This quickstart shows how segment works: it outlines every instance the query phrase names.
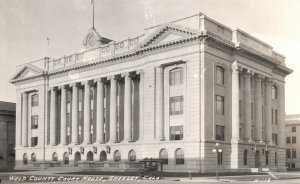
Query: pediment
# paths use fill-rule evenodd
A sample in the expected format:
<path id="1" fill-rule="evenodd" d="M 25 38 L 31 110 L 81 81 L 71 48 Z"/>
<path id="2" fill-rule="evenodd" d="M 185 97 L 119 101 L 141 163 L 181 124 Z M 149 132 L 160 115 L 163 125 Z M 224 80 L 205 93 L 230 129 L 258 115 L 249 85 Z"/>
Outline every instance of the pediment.
<path id="1" fill-rule="evenodd" d="M 11 81 L 19 80 L 22 79 L 31 78 L 42 75 L 43 74 L 43 70 L 30 64 L 26 64 L 20 68 L 13 76 L 11 79 Z"/>
<path id="2" fill-rule="evenodd" d="M 169 43 L 174 41 L 183 39 L 188 38 L 192 36 L 196 35 L 199 33 L 195 30 L 191 30 L 191 29 L 176 25 L 170 24 L 166 24 L 161 26 L 154 31 L 154 33 L 149 36 L 144 40 L 140 46 L 140 48 L 153 46 L 162 44 Z"/>

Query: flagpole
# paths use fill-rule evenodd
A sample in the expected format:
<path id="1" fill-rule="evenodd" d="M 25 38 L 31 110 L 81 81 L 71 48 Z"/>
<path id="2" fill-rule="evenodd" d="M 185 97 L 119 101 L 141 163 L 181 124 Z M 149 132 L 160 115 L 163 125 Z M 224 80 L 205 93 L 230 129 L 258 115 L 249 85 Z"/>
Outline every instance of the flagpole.
<path id="1" fill-rule="evenodd" d="M 93 6 L 93 23 L 92 28 L 94 28 L 94 0 L 92 0 Z"/>

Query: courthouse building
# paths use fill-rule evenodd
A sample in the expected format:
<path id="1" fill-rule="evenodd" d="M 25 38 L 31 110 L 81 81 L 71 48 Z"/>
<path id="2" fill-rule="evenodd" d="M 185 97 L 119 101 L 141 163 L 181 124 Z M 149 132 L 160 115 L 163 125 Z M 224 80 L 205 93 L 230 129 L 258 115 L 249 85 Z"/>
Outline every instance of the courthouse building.
<path id="1" fill-rule="evenodd" d="M 163 170 L 170 172 L 181 172 L 190 171 L 200 173 L 215 172 L 216 162 L 218 162 L 220 171 L 247 172 L 252 168 L 278 170 L 285 169 L 285 77 L 293 71 L 285 66 L 285 57 L 273 50 L 272 46 L 239 29 L 234 30 L 200 13 L 196 15 L 148 28 L 143 35 L 118 41 L 101 35 L 92 27 L 83 39 L 83 51 L 57 59 L 45 58 L 20 66 L 10 82 L 17 86 L 16 147 L 16 169 L 39 169 L 45 167 L 86 170 L 125 171 L 137 171 L 139 167 L 138 162 L 146 158 L 162 159 L 164 163 Z M 217 142 L 222 152 L 213 153 Z"/>
<path id="2" fill-rule="evenodd" d="M 286 164 L 288 168 L 295 169 L 300 169 L 300 133 L 299 135 L 300 129 L 300 114 L 294 114 L 292 115 L 286 115 L 286 160 Z"/>

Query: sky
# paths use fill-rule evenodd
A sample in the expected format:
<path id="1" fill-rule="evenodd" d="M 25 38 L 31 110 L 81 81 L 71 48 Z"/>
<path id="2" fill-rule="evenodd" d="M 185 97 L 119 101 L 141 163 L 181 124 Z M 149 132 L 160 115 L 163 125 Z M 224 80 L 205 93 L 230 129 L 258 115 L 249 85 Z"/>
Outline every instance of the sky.
<path id="1" fill-rule="evenodd" d="M 213 19 L 233 29 L 239 28 L 273 46 L 275 50 L 286 56 L 286 65 L 295 71 L 286 78 L 286 114 L 300 114 L 300 0 L 95 0 L 95 27 L 101 35 L 116 41 L 139 35 L 144 28 L 195 14 L 201 12 Z M 17 65 L 21 65 L 45 57 L 57 58 L 74 53 L 82 49 L 82 40 L 92 25 L 92 7 L 91 0 L 0 0 L 0 101 L 16 102 L 15 86 L 9 83 L 10 77 L 15 73 Z M 46 38 L 50 38 L 49 45 Z"/>

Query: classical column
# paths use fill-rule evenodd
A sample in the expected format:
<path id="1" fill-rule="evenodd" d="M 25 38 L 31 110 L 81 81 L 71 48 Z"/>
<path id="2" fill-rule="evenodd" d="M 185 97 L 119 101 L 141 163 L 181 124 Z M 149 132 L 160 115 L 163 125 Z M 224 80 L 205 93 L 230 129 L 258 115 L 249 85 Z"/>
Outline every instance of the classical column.
<path id="1" fill-rule="evenodd" d="M 165 139 L 164 134 L 164 72 L 164 68 L 161 66 L 160 66 L 156 68 L 156 108 L 156 139 L 159 140 L 163 140 Z"/>
<path id="2" fill-rule="evenodd" d="M 125 78 L 125 87 L 124 108 L 124 141 L 132 141 L 132 80 L 129 72 L 121 75 Z"/>
<path id="3" fill-rule="evenodd" d="M 261 86 L 261 76 L 257 74 L 255 76 L 255 91 L 254 95 L 255 111 L 255 140 L 261 142 L 262 140 L 262 103 Z"/>
<path id="4" fill-rule="evenodd" d="M 138 71 L 137 74 L 139 74 L 139 139 L 142 140 L 144 139 L 144 72 L 142 71 Z"/>
<path id="5" fill-rule="evenodd" d="M 251 134 L 251 123 L 252 125 L 251 118 L 251 88 L 250 79 L 251 75 L 249 70 L 248 70 L 244 72 L 244 96 L 243 94 L 244 108 L 243 114 L 244 122 L 244 138 L 247 142 L 248 141 L 252 139 Z"/>
<path id="6" fill-rule="evenodd" d="M 265 116 L 265 140 L 267 143 L 271 143 L 272 141 L 272 114 L 271 110 L 272 106 L 271 84 L 272 82 L 270 78 L 266 78 L 265 83 L 265 97 L 264 95 L 265 101 L 265 106 L 264 110 Z"/>
<path id="7" fill-rule="evenodd" d="M 97 99 L 96 116 L 96 143 L 100 144 L 103 143 L 104 143 L 104 84 L 101 78 L 96 80 L 97 84 Z"/>
<path id="8" fill-rule="evenodd" d="M 237 62 L 235 61 L 232 65 L 231 67 L 232 71 L 232 105 L 231 110 L 232 114 L 232 123 L 231 128 L 232 132 L 231 145 L 231 168 L 235 168 L 234 169 L 238 168 L 238 151 L 239 131 L 239 74 Z"/>
<path id="9" fill-rule="evenodd" d="M 84 144 L 91 144 L 91 86 L 90 81 L 87 81 L 82 83 L 84 86 L 84 141 L 83 139 Z"/>
<path id="10" fill-rule="evenodd" d="M 72 144 L 79 144 L 78 127 L 78 111 L 79 107 L 78 96 L 79 91 L 78 87 L 76 83 L 75 83 L 71 85 L 72 87 Z"/>
<path id="11" fill-rule="evenodd" d="M 111 85 L 110 94 L 110 140 L 108 140 L 112 143 L 117 142 L 117 85 L 116 76 L 111 76 L 109 77 Z"/>
<path id="12" fill-rule="evenodd" d="M 22 96 L 23 100 L 22 109 L 22 138 L 21 142 L 22 140 L 22 145 L 23 147 L 27 147 L 28 145 L 28 95 L 25 91 Z"/>
<path id="13" fill-rule="evenodd" d="M 278 134 L 279 132 L 278 139 L 278 145 L 282 147 L 285 147 L 285 139 L 286 141 L 285 134 L 285 88 L 284 84 L 280 84 L 282 85 L 277 85 L 278 95 L 277 101 L 278 107 Z"/>
<path id="14" fill-rule="evenodd" d="M 60 131 L 61 135 L 61 145 L 67 145 L 67 137 L 66 135 L 67 131 L 66 133 L 67 125 L 67 99 L 66 94 L 67 96 L 66 88 L 65 86 L 61 86 L 59 87 L 61 90 L 61 115 L 60 113 L 61 119 L 61 130 L 60 128 L 61 132 Z"/>
<path id="15" fill-rule="evenodd" d="M 56 138 L 57 120 L 57 104 L 56 106 L 57 98 L 57 91 L 52 86 L 51 90 L 50 113 L 50 145 L 55 146 L 57 142 Z"/>

